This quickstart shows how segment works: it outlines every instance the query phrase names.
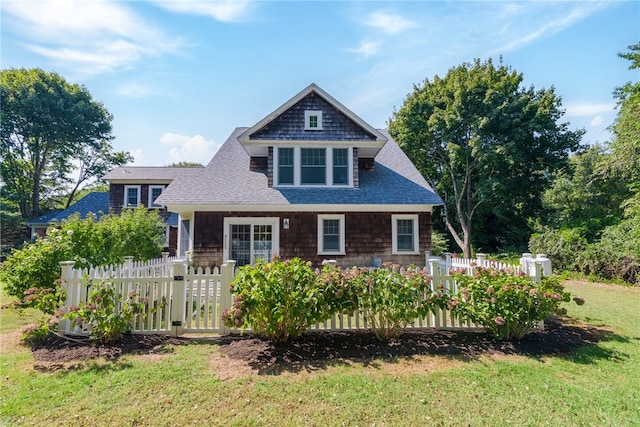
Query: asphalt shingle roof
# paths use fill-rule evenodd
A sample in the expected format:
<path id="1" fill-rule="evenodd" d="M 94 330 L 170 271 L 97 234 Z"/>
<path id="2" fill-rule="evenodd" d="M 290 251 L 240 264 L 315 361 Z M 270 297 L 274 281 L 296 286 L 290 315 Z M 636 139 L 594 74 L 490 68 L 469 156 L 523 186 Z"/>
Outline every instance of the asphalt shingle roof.
<path id="1" fill-rule="evenodd" d="M 204 168 L 198 167 L 148 167 L 126 166 L 121 166 L 115 168 L 101 178 L 104 180 L 110 181 L 117 180 L 124 180 L 132 182 L 149 180 L 166 181 L 170 181 L 180 177 L 187 176 L 200 173 Z"/>
<path id="2" fill-rule="evenodd" d="M 109 192 L 91 192 L 66 209 L 50 212 L 34 219 L 30 220 L 27 224 L 47 224 L 54 221 L 61 221 L 76 213 L 80 213 L 81 218 L 85 218 L 90 213 L 94 213 L 99 218 L 103 213 L 107 213 L 109 210 Z"/>
<path id="3" fill-rule="evenodd" d="M 249 128 L 236 128 L 206 167 L 197 173 L 177 177 L 156 202 L 167 205 L 237 205 L 241 206 L 258 205 L 360 204 L 367 205 L 397 204 L 438 205 L 443 203 L 398 145 L 385 131 L 379 130 L 388 140 L 376 157 L 374 171 L 359 171 L 359 188 L 269 188 L 265 173 L 249 170 L 250 157 L 238 140 L 238 136 Z"/>

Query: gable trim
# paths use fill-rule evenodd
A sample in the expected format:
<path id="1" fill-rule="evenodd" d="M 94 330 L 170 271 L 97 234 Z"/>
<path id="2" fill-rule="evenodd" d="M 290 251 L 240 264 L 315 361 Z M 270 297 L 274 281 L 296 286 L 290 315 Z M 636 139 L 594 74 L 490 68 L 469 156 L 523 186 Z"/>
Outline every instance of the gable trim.
<path id="1" fill-rule="evenodd" d="M 383 134 L 367 123 L 341 103 L 319 87 L 314 83 L 312 83 L 297 94 L 243 133 L 239 135 L 238 140 L 243 144 L 250 142 L 250 136 L 267 125 L 311 93 L 314 92 L 351 120 L 368 132 L 375 136 L 377 142 L 384 144 L 388 139 Z M 263 145 L 265 141 L 261 141 Z"/>

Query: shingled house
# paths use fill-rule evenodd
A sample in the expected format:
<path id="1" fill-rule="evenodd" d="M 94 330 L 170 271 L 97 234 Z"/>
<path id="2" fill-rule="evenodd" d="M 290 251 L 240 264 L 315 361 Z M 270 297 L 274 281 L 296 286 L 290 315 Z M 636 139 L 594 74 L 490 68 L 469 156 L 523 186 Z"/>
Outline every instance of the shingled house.
<path id="1" fill-rule="evenodd" d="M 205 168 L 164 175 L 168 168 L 159 168 L 153 179 L 134 168 L 118 168 L 105 177 L 111 184 L 111 209 L 146 200 L 179 215 L 177 243 L 179 255 L 191 250 L 195 266 L 219 266 L 227 259 L 235 259 L 239 265 L 253 263 L 259 258 L 270 260 L 276 254 L 283 258 L 300 257 L 318 265 L 325 259 L 335 259 L 340 266 L 373 265 L 374 260 L 391 261 L 405 265 L 424 263 L 424 252 L 431 247 L 432 208 L 442 202 L 393 139 L 383 130 L 375 129 L 315 84 L 311 84 L 253 126 L 236 128 Z M 133 176 L 140 177 L 134 185 Z"/>

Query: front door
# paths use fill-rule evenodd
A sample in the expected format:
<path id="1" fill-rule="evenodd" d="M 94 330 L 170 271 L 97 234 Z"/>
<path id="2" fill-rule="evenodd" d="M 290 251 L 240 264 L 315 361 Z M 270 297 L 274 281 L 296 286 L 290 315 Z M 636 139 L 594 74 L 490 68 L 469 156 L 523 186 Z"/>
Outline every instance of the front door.
<path id="1" fill-rule="evenodd" d="M 278 218 L 225 218 L 225 259 L 231 259 L 236 261 L 236 265 L 240 266 L 248 264 L 253 264 L 259 259 L 267 261 L 271 261 L 278 245 Z"/>

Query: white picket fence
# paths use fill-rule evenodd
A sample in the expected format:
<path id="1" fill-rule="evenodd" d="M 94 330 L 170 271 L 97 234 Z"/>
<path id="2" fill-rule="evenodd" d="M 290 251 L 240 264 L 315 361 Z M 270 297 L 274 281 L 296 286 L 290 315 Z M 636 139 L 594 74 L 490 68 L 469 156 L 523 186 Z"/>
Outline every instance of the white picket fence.
<path id="1" fill-rule="evenodd" d="M 222 312 L 233 304 L 230 286 L 235 274 L 235 261 L 228 261 L 218 269 L 188 269 L 184 259 L 169 258 L 165 253 L 162 259 L 137 264 L 129 257 L 122 265 L 93 269 L 73 269 L 74 262 L 61 262 L 62 282 L 67 295 L 65 310 L 86 302 L 93 286 L 106 279 L 116 288 L 117 294 L 125 297 L 135 292 L 145 304 L 144 312 L 136 315 L 132 323 L 133 334 L 169 334 L 177 336 L 187 333 L 227 334 L 241 332 L 225 326 L 221 320 Z M 480 267 L 504 269 L 517 274 L 522 271 L 529 273 L 537 280 L 544 274 L 546 257 L 540 257 L 531 262 L 525 261 L 525 267 L 519 270 L 518 266 L 496 263 L 484 260 L 481 253 L 477 260 L 464 260 L 460 258 L 429 258 L 425 268 L 431 277 L 431 287 L 433 291 L 440 289 L 453 293 L 457 291 L 456 282 L 450 274 L 453 270 L 466 269 L 468 274 L 473 274 L 473 269 Z M 464 329 L 476 327 L 470 323 L 460 321 L 447 310 L 443 309 L 424 317 L 416 319 L 408 328 Z M 365 330 L 369 327 L 361 314 L 357 312 L 352 315 L 336 314 L 331 319 L 313 326 L 311 330 Z M 68 320 L 61 320 L 58 331 L 65 334 L 87 334 L 86 330 L 72 326 Z"/>

